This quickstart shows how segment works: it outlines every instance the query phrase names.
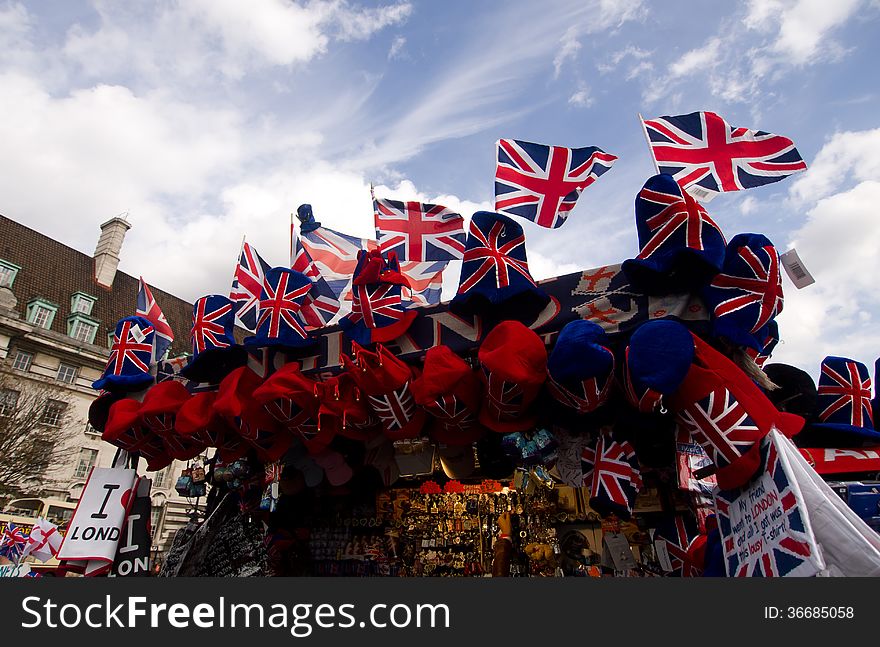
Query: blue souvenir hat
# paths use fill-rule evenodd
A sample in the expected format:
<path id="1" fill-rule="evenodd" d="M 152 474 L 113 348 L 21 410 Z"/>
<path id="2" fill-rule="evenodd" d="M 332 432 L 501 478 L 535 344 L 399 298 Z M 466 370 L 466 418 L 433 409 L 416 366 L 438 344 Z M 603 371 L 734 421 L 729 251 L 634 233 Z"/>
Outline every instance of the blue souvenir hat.
<path id="1" fill-rule="evenodd" d="M 340 326 L 350 339 L 363 346 L 378 342 L 383 343 L 394 340 L 405 333 L 418 314 L 413 310 L 408 310 L 409 300 L 403 298 L 403 287 L 409 287 L 409 283 L 401 273 L 396 253 L 390 251 L 385 258 L 378 250 L 362 251 L 358 252 L 358 262 L 355 269 L 352 284 L 352 313 L 340 320 Z"/>
<path id="2" fill-rule="evenodd" d="M 692 333 L 680 323 L 670 320 L 655 320 L 644 323 L 634 332 L 626 349 L 624 371 L 625 392 L 630 403 L 642 412 L 664 412 L 663 397 L 672 395 L 683 382 L 694 359 L 695 351 Z"/>
<path id="3" fill-rule="evenodd" d="M 779 255 L 771 241 L 761 234 L 746 233 L 735 236 L 727 246 L 722 269 L 702 292 L 703 299 L 712 315 L 712 326 L 713 334 L 738 346 L 748 347 L 760 352 L 765 346 L 766 327 L 783 310 L 783 294 Z"/>
<path id="4" fill-rule="evenodd" d="M 285 267 L 275 267 L 266 271 L 258 309 L 258 316 L 255 335 L 246 339 L 243 344 L 247 347 L 267 347 L 272 346 L 297 348 L 311 345 L 315 343 L 306 330 L 305 323 L 300 314 L 304 301 L 312 286 L 312 282 L 306 275 Z"/>
<path id="5" fill-rule="evenodd" d="M 596 323 L 584 320 L 576 320 L 568 323 L 562 328 L 548 360 L 548 376 L 547 387 L 550 394 L 556 401 L 579 413 L 589 413 L 606 403 L 610 395 L 613 380 L 614 362 L 613 353 L 606 347 L 607 341 L 605 330 Z"/>
<path id="6" fill-rule="evenodd" d="M 744 348 L 747 355 L 753 359 L 757 366 L 762 367 L 770 358 L 774 349 L 778 344 L 780 340 L 778 324 L 776 320 L 772 319 L 769 323 L 756 333 L 756 338 L 762 341 L 762 346 L 760 350 L 749 347 Z"/>
<path id="7" fill-rule="evenodd" d="M 483 315 L 496 320 L 517 320 L 531 324 L 550 301 L 550 297 L 537 285 L 529 272 L 523 228 L 505 215 L 482 211 L 474 214 L 470 222 L 465 248 L 458 291 L 450 304 L 450 309 L 461 316 Z"/>
<path id="8" fill-rule="evenodd" d="M 234 335 L 235 315 L 235 305 L 229 298 L 219 295 L 207 295 L 196 300 L 193 307 L 191 338 L 193 355 L 187 365 L 179 372 L 188 379 L 200 383 L 217 383 L 233 369 L 245 364 L 247 360 L 247 351 L 236 342 Z"/>
<path id="9" fill-rule="evenodd" d="M 622 268 L 629 282 L 634 288 L 647 294 L 663 294 L 677 292 L 692 292 L 706 285 L 721 268 L 724 258 L 726 241 L 719 227 L 700 204 L 679 186 L 670 174 L 658 174 L 648 179 L 635 199 L 635 213 L 640 249 L 636 258 L 624 261 Z"/>
<path id="10" fill-rule="evenodd" d="M 818 383 L 817 422 L 812 427 L 852 434 L 875 441 L 880 439 L 880 433 L 874 429 L 871 399 L 871 381 L 867 367 L 863 364 L 851 359 L 833 356 L 828 356 L 822 361 L 820 377 Z"/>
<path id="11" fill-rule="evenodd" d="M 121 319 L 116 326 L 109 359 L 102 377 L 91 385 L 94 389 L 115 392 L 129 392 L 141 390 L 153 382 L 154 378 L 150 372 L 150 365 L 152 361 L 155 337 L 155 332 L 152 323 L 143 317 L 132 316 Z"/>

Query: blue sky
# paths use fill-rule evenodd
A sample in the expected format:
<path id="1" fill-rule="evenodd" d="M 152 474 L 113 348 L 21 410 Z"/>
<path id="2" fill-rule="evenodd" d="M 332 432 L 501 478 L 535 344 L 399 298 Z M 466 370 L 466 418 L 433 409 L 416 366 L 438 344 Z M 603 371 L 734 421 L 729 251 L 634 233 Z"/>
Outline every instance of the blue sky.
<path id="1" fill-rule="evenodd" d="M 620 158 L 613 169 L 585 192 L 563 229 L 550 231 L 525 223 L 532 274 L 543 277 L 622 261 L 638 252 L 632 205 L 634 196 L 653 169 L 637 119 L 639 111 L 646 117 L 714 109 L 732 124 L 783 134 L 794 139 L 811 170 L 775 185 L 718 197 L 706 207 L 728 236 L 748 231 L 765 233 L 783 251 L 795 245 L 818 283 L 799 292 L 786 280 L 786 304 L 780 320 L 783 341 L 773 359 L 795 363 L 815 373 L 824 354 L 844 354 L 870 364 L 880 353 L 880 300 L 874 278 L 880 274 L 880 233 L 874 206 L 880 202 L 880 73 L 880 4 L 875 0 L 767 0 L 733 3 L 590 0 L 526 2 L 312 1 L 193 0 L 154 2 L 0 3 L 0 140 L 5 144 L 0 166 L 0 212 L 91 254 L 101 222 L 126 210 L 133 225 L 123 248 L 122 269 L 188 299 L 226 290 L 243 233 L 273 265 L 286 262 L 288 217 L 298 204 L 310 201 L 322 223 L 349 233 L 370 236 L 372 227 L 368 187 L 374 181 L 379 195 L 441 202 L 466 214 L 491 207 L 495 141 L 502 136 L 569 146 L 597 145 Z M 457 283 L 457 269 L 451 268 L 446 289 Z"/>

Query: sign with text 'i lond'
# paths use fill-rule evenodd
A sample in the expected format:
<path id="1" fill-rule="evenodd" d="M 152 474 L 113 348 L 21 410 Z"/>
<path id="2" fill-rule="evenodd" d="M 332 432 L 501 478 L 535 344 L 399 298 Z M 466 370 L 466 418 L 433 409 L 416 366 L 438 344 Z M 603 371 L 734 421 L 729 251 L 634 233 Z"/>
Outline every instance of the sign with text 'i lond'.
<path id="1" fill-rule="evenodd" d="M 108 572 L 114 561 L 126 517 L 135 497 L 138 477 L 135 470 L 116 468 L 93 468 L 84 488 L 75 512 L 69 523 L 65 539 L 59 551 L 58 558 L 73 569 L 81 571 L 86 575 L 100 575 Z"/>
<path id="2" fill-rule="evenodd" d="M 809 513 L 804 504 L 804 496 L 796 479 L 784 448 L 779 445 L 787 440 L 774 429 L 762 442 L 760 449 L 761 466 L 756 477 L 745 487 L 734 490 L 720 490 L 715 493 L 715 502 L 726 568 L 728 576 L 751 577 L 814 576 L 826 567 L 810 523 Z"/>

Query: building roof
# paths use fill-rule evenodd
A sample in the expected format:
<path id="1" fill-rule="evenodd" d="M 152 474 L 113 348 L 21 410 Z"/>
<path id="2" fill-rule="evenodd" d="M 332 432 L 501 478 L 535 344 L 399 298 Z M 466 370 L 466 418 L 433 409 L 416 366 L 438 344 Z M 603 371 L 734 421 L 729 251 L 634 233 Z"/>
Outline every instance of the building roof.
<path id="1" fill-rule="evenodd" d="M 18 302 L 16 309 L 22 317 L 26 316 L 28 303 L 37 297 L 59 306 L 50 329 L 56 332 L 67 335 L 67 318 L 71 313 L 71 302 L 73 294 L 80 292 L 96 298 L 91 317 L 101 322 L 94 342 L 100 346 L 106 346 L 107 333 L 112 332 L 118 319 L 135 314 L 139 279 L 117 270 L 111 289 L 99 285 L 95 278 L 95 262 L 92 256 L 81 252 L 4 216 L 0 215 L 0 258 L 21 267 L 11 288 Z M 170 356 L 176 356 L 190 351 L 189 335 L 192 315 L 192 304 L 157 288 L 150 286 L 157 303 L 164 313 L 175 335 Z"/>

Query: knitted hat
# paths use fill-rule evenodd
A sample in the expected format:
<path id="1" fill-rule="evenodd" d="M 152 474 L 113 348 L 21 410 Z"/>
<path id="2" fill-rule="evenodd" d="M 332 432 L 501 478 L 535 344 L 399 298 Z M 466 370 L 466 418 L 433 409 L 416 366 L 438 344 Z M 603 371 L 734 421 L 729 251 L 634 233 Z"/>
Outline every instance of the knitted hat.
<path id="1" fill-rule="evenodd" d="M 140 415 L 141 402 L 131 398 L 125 398 L 116 401 L 110 406 L 106 423 L 102 435 L 102 440 L 129 452 L 135 452 L 146 443 L 152 432 L 141 424 Z"/>
<path id="2" fill-rule="evenodd" d="M 415 377 L 413 368 L 403 362 L 378 343 L 375 351 L 368 351 L 354 342 L 351 349 L 355 359 L 342 355 L 343 365 L 361 390 L 367 397 L 368 404 L 380 421 L 385 435 L 392 440 L 415 438 L 422 433 L 426 417 L 425 411 L 416 404 L 410 389 L 411 380 Z"/>
<path id="3" fill-rule="evenodd" d="M 152 387 L 146 394 L 140 409 L 140 419 L 142 425 L 162 438 L 170 454 L 177 460 L 189 460 L 198 455 L 205 449 L 205 445 L 192 437 L 181 434 L 175 430 L 176 414 L 182 406 L 191 396 L 183 384 L 174 380 L 168 380 Z"/>
<path id="4" fill-rule="evenodd" d="M 430 435 L 435 441 L 452 446 L 470 445 L 486 431 L 476 421 L 482 398 L 482 384 L 478 375 L 467 363 L 447 346 L 439 345 L 428 349 L 421 375 L 412 381 L 411 389 L 415 402 L 426 410 L 433 418 Z"/>
<path id="5" fill-rule="evenodd" d="M 702 445 L 715 464 L 718 484 L 724 490 L 740 487 L 752 478 L 760 464 L 760 442 L 774 427 L 790 438 L 798 433 L 804 425 L 803 417 L 778 411 L 763 392 L 736 364 L 693 334 L 695 353 L 694 361 L 683 382 L 671 400 L 670 407 L 675 413 L 680 427 L 688 430 L 695 441 Z"/>
<path id="6" fill-rule="evenodd" d="M 634 332 L 626 349 L 624 367 L 624 381 L 625 391 L 628 401 L 641 412 L 660 412 L 664 410 L 663 398 L 671 396 L 679 387 L 691 366 L 694 355 L 694 346 L 692 334 L 680 323 L 670 320 L 653 320 L 643 324 Z"/>
<path id="7" fill-rule="evenodd" d="M 658 524 L 654 534 L 654 542 L 655 548 L 658 552 L 665 551 L 669 559 L 669 565 L 672 569 L 669 575 L 675 577 L 692 577 L 695 573 L 688 552 L 691 546 L 700 534 L 695 520 L 691 516 L 676 515 L 666 517 Z"/>
<path id="8" fill-rule="evenodd" d="M 635 214 L 641 251 L 636 258 L 624 261 L 622 269 L 632 287 L 647 294 L 663 294 L 673 292 L 691 292 L 706 285 L 721 268 L 724 258 L 726 242 L 721 230 L 702 206 L 680 187 L 671 175 L 659 174 L 648 179 L 635 199 Z"/>
<path id="9" fill-rule="evenodd" d="M 871 399 L 871 379 L 867 368 L 864 364 L 848 358 L 829 356 L 822 361 L 820 378 L 818 384 L 817 422 L 814 427 L 856 436 L 875 441 L 880 440 L 880 433 L 874 429 Z"/>
<path id="10" fill-rule="evenodd" d="M 88 420 L 91 427 L 99 431 L 103 432 L 109 415 L 109 409 L 115 402 L 123 397 L 123 394 L 102 391 L 95 400 L 90 403 L 88 414 Z"/>
<path id="11" fill-rule="evenodd" d="M 233 369 L 245 364 L 247 360 L 247 351 L 238 345 L 234 337 L 235 315 L 235 305 L 228 297 L 217 295 L 209 295 L 200 298 L 194 302 L 191 334 L 192 350 L 193 354 L 189 362 L 180 372 L 185 377 L 196 382 L 216 384 Z"/>
<path id="12" fill-rule="evenodd" d="M 748 347 L 761 352 L 765 345 L 766 327 L 783 309 L 783 294 L 779 255 L 772 242 L 762 234 L 737 234 L 727 246 L 722 269 L 703 291 L 703 299 L 712 314 L 712 327 L 714 335 L 727 340 L 735 345 Z"/>
<path id="13" fill-rule="evenodd" d="M 798 415 L 808 419 L 814 414 L 816 407 L 818 394 L 816 385 L 812 377 L 806 372 L 794 366 L 777 363 L 763 366 L 764 373 L 779 388 L 767 391 L 767 396 L 777 409 Z"/>
<path id="14" fill-rule="evenodd" d="M 214 408 L 214 404 L 217 396 L 216 392 L 207 391 L 194 394 L 191 398 L 182 404 L 175 418 L 175 428 L 179 434 L 190 437 L 207 447 L 221 448 L 224 443 L 224 436 L 234 434 L 234 430 L 224 422 Z"/>
<path id="15" fill-rule="evenodd" d="M 462 316 L 481 315 L 496 320 L 512 319 L 531 323 L 550 301 L 546 293 L 538 287 L 529 272 L 523 228 L 505 215 L 482 211 L 474 214 L 470 222 L 468 236 L 466 241 L 458 292 L 450 304 L 450 310 Z"/>
<path id="16" fill-rule="evenodd" d="M 486 394 L 479 415 L 480 422 L 491 430 L 503 433 L 526 430 L 535 425 L 538 415 L 527 410 L 537 397 L 547 375 L 547 353 L 543 342 L 537 334 L 518 321 L 503 321 L 488 334 L 481 344 L 478 355 L 482 370 L 481 377 L 486 388 Z"/>
<path id="17" fill-rule="evenodd" d="M 761 340 L 762 345 L 761 349 L 757 350 L 748 346 L 744 347 L 747 355 L 752 358 L 758 367 L 763 367 L 766 362 L 771 356 L 774 349 L 780 341 L 778 324 L 774 318 L 770 322 L 755 334 L 756 339 Z"/>
<path id="18" fill-rule="evenodd" d="M 302 374 L 299 362 L 289 362 L 268 377 L 253 393 L 254 401 L 259 405 L 283 427 L 305 442 L 314 439 L 318 430 L 318 412 L 321 401 L 316 381 Z"/>
<path id="19" fill-rule="evenodd" d="M 275 267 L 266 271 L 259 304 L 258 315 L 255 335 L 245 339 L 244 344 L 248 347 L 276 346 L 297 348 L 311 345 L 315 343 L 308 335 L 300 313 L 304 301 L 312 286 L 311 280 L 305 275 L 285 267 Z"/>
<path id="20" fill-rule="evenodd" d="M 606 347 L 607 341 L 604 329 L 596 323 L 584 320 L 574 320 L 565 325 L 560 332 L 547 364 L 548 377 L 547 384 L 548 391 L 555 400 L 563 405 L 580 413 L 589 413 L 606 403 L 609 397 L 613 380 L 614 358 L 613 353 Z"/>
<path id="21" fill-rule="evenodd" d="M 409 288 L 409 281 L 401 274 L 397 254 L 389 251 L 386 260 L 378 250 L 365 251 L 361 250 L 358 254 L 358 261 L 354 271 L 352 286 L 352 313 L 340 320 L 340 325 L 348 337 L 358 344 L 367 345 L 372 343 L 392 341 L 406 332 L 418 314 L 414 311 L 407 309 L 408 301 L 403 299 L 403 287 Z"/>
<path id="22" fill-rule="evenodd" d="M 101 378 L 93 383 L 92 387 L 97 390 L 104 390 L 116 392 L 129 392 L 138 391 L 152 383 L 154 379 L 150 372 L 150 363 L 152 362 L 155 332 L 151 322 L 144 318 L 135 316 L 122 319 L 116 325 L 113 342 L 107 365 Z"/>
<path id="23" fill-rule="evenodd" d="M 615 439 L 612 434 L 604 434 L 599 436 L 592 455 L 588 449 L 583 452 L 584 473 L 590 477 L 590 507 L 604 517 L 613 513 L 626 521 L 631 517 L 635 499 L 643 484 L 638 461 L 633 448 L 628 441 Z M 589 470 L 589 464 L 592 457 L 592 471 Z"/>
<path id="24" fill-rule="evenodd" d="M 337 434 L 354 440 L 365 441 L 376 435 L 378 420 L 373 414 L 365 396 L 357 385 L 352 375 L 348 373 L 342 373 L 315 385 L 320 403 L 317 432 L 315 437 L 303 441 L 310 452 L 318 449 L 321 444 L 327 445 Z"/>

